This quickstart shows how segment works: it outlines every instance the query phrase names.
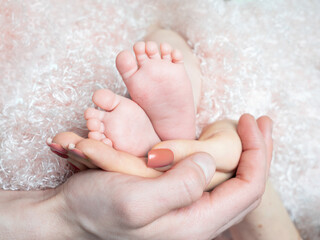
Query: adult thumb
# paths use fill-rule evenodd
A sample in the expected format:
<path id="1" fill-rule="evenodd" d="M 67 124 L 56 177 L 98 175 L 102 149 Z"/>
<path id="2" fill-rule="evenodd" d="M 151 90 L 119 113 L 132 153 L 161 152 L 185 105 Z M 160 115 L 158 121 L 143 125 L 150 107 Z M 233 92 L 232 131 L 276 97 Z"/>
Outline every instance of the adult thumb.
<path id="1" fill-rule="evenodd" d="M 135 209 L 140 212 L 141 209 L 149 215 L 143 217 L 144 222 L 142 223 L 150 222 L 173 210 L 187 206 L 200 199 L 206 187 L 210 182 L 215 172 L 215 163 L 213 158 L 209 155 L 205 153 L 198 153 L 190 156 L 177 164 L 158 178 L 151 179 L 143 182 L 143 192 L 136 191 L 139 198 L 135 203 L 141 204 L 141 206 L 135 205 Z M 144 202 L 148 199 L 148 203 Z"/>

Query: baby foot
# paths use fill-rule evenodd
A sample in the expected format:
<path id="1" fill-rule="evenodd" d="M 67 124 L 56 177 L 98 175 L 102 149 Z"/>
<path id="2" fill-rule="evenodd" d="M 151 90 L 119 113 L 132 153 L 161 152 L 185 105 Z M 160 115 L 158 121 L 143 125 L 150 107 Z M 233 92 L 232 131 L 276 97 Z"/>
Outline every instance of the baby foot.
<path id="1" fill-rule="evenodd" d="M 85 119 L 87 119 L 87 126 L 90 131 L 88 137 L 92 139 L 99 140 L 114 147 L 115 149 L 127 152 L 136 156 L 145 156 L 152 146 L 159 142 L 160 140 L 153 128 L 153 127 L 148 117 L 141 107 L 131 100 L 115 94 L 109 90 L 105 89 L 100 89 L 95 92 L 92 99 L 95 104 L 104 110 L 102 111 L 92 108 L 87 109 L 85 113 Z"/>
<path id="2" fill-rule="evenodd" d="M 117 56 L 116 63 L 117 68 L 120 73 L 133 101 L 140 105 L 149 117 L 156 132 L 161 140 L 178 139 L 195 139 L 195 109 L 192 90 L 191 83 L 184 67 L 182 55 L 179 50 L 173 50 L 169 44 L 164 43 L 160 45 L 160 53 L 156 42 L 139 42 L 134 45 L 135 58 L 130 51 L 123 51 Z"/>

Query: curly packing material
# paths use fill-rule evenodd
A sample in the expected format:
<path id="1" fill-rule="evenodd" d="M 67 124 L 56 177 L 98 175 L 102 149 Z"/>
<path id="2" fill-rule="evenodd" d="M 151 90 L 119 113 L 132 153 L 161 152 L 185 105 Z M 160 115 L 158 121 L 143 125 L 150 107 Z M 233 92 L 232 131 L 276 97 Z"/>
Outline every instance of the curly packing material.
<path id="1" fill-rule="evenodd" d="M 45 143 L 46 139 L 61 131 L 74 131 L 83 136 L 87 134 L 83 112 L 87 107 L 92 106 L 91 97 L 94 90 L 108 88 L 121 95 L 126 95 L 126 89 L 116 70 L 114 61 L 118 52 L 132 47 L 134 42 L 143 38 L 150 26 L 158 24 L 177 31 L 185 37 L 200 59 L 203 76 L 203 95 L 198 115 L 198 132 L 206 124 L 222 118 L 238 118 L 242 113 L 249 112 L 256 117 L 266 114 L 274 119 L 274 159 L 271 171 L 271 179 L 304 239 L 320 239 L 320 168 L 319 164 L 320 148 L 320 111 L 320 2 L 316 0 L 272 0 L 268 1 L 234 0 L 172 1 L 129 0 L 123 1 L 110 0 L 102 1 L 77 0 L 67 1 L 43 1 L 39 0 L 21 1 L 0 1 L 0 184 L 3 189 L 22 190 L 53 188 L 65 181 L 73 172 L 64 160 L 51 153 Z"/>

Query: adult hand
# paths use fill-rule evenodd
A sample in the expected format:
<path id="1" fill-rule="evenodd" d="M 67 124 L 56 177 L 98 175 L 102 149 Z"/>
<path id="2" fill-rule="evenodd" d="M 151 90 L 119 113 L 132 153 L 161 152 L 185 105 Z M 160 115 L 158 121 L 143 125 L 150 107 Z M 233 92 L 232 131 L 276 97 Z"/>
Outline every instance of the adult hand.
<path id="1" fill-rule="evenodd" d="M 161 142 L 153 147 L 148 155 L 149 159 L 136 157 L 130 154 L 118 151 L 100 141 L 89 139 L 85 139 L 73 133 L 66 132 L 57 134 L 54 138 L 47 143 L 55 153 L 64 153 L 69 162 L 82 170 L 87 167 L 91 168 L 98 167 L 106 171 L 110 171 L 150 178 L 157 177 L 180 161 L 195 153 L 202 152 L 208 153 L 215 159 L 216 167 L 216 173 L 206 189 L 208 191 L 214 187 L 232 177 L 235 173 L 242 150 L 241 141 L 237 133 L 237 122 L 229 120 L 221 120 L 213 123 L 204 128 L 198 140 L 170 140 Z M 72 150 L 67 147 L 72 145 Z"/>
<path id="2" fill-rule="evenodd" d="M 169 222 L 156 223 L 164 217 L 169 219 L 174 212 L 179 212 L 179 208 L 187 206 L 198 200 L 201 196 L 206 185 L 211 179 L 215 171 L 214 161 L 208 154 L 200 153 L 189 157 L 158 178 L 152 179 L 145 179 L 140 177 L 99 170 L 91 170 L 83 171 L 71 177 L 62 185 L 55 189 L 40 191 L 0 191 L 0 239 L 83 239 L 166 239 L 166 232 L 157 232 L 157 228 L 165 228 L 169 227 Z"/>
<path id="3" fill-rule="evenodd" d="M 77 230 L 69 234 L 74 238 L 107 239 L 211 239 L 240 220 L 258 205 L 263 194 L 272 156 L 271 120 L 267 117 L 261 117 L 256 121 L 251 115 L 243 115 L 240 119 L 238 125 L 238 133 L 242 142 L 243 151 L 235 177 L 221 184 L 212 191 L 203 193 L 204 188 L 213 175 L 215 166 L 212 158 L 207 154 L 200 153 L 183 160 L 158 178 L 150 179 L 114 173 L 92 170 L 82 172 L 73 176 L 57 190 L 58 199 L 63 199 L 63 211 L 64 221 L 68 229 Z"/>
<path id="4" fill-rule="evenodd" d="M 191 156 L 178 164 L 173 168 L 157 178 L 151 179 L 111 172 L 107 172 L 100 170 L 90 170 L 81 172 L 70 178 L 67 182 L 57 189 L 59 198 L 64 199 L 63 216 L 65 216 L 65 223 L 68 229 L 75 229 L 77 232 L 71 232 L 71 239 L 170 239 L 167 234 L 174 229 L 168 231 L 171 227 L 170 221 L 175 221 L 174 215 L 179 213 L 182 209 L 181 208 L 186 207 L 200 199 L 205 187 L 211 179 L 215 171 L 215 165 L 213 160 L 208 154 L 200 153 Z M 174 222 L 175 227 L 179 227 L 178 222 Z"/>

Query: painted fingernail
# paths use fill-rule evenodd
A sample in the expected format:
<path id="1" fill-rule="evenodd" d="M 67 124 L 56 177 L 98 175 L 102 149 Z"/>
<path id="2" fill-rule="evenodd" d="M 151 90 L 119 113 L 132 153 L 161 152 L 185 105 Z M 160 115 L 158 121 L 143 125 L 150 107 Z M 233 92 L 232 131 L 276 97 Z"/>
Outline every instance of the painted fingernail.
<path id="1" fill-rule="evenodd" d="M 51 148 L 50 149 L 51 151 L 60 157 L 64 158 L 68 158 L 68 156 L 64 154 L 62 154 L 56 151 Z"/>
<path id="2" fill-rule="evenodd" d="M 68 151 L 66 150 L 60 145 L 56 143 L 53 143 L 51 138 L 48 138 L 46 142 L 49 147 L 56 152 L 58 152 L 58 153 L 66 155 Z"/>
<path id="3" fill-rule="evenodd" d="M 171 164 L 174 160 L 174 156 L 173 152 L 169 149 L 154 149 L 148 152 L 148 157 L 147 166 L 151 168 L 158 168 L 167 166 Z"/>
<path id="4" fill-rule="evenodd" d="M 71 153 L 77 156 L 82 158 L 87 159 L 87 157 L 83 152 L 76 148 L 75 149 L 75 145 L 73 144 L 69 144 L 68 148 L 70 153 Z"/>
<path id="5" fill-rule="evenodd" d="M 47 145 L 52 144 L 52 138 L 48 137 L 50 138 L 47 138 L 46 143 L 49 144 Z"/>
<path id="6" fill-rule="evenodd" d="M 68 160 L 68 164 L 74 168 L 75 170 L 79 171 L 80 169 L 73 164 L 69 161 Z"/>

